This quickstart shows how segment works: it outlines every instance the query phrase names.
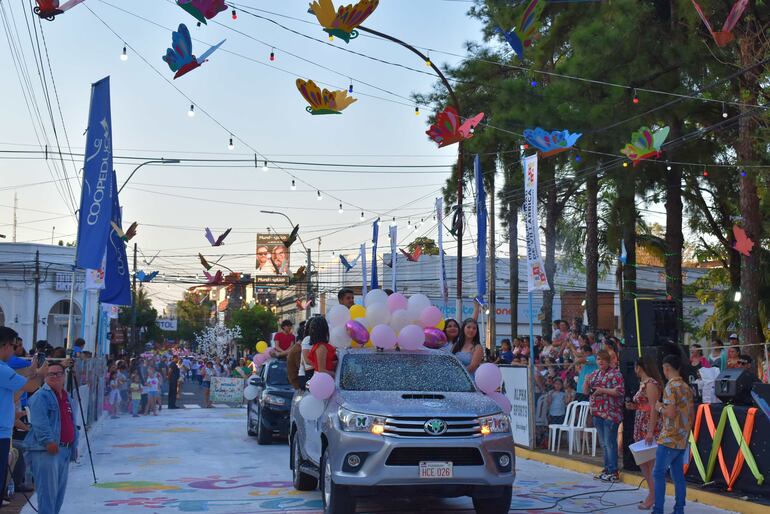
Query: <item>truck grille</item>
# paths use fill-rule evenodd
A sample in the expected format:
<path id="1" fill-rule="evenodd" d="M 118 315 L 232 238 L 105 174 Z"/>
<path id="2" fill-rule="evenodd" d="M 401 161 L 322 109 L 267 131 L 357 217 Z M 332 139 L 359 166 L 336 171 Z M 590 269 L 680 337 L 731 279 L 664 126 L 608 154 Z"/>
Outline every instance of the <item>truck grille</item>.
<path id="1" fill-rule="evenodd" d="M 437 418 L 415 417 L 398 417 L 396 418 L 386 418 L 383 435 L 387 436 L 402 437 L 426 437 L 431 438 L 438 437 L 442 438 L 451 437 L 480 437 L 481 428 L 476 418 L 462 417 L 441 417 Z M 429 434 L 425 429 L 425 424 L 432 419 L 440 419 L 446 423 L 447 429 L 443 434 L 439 435 Z"/>
<path id="2" fill-rule="evenodd" d="M 430 448 L 408 447 L 399 447 L 393 449 L 387 459 L 386 465 L 391 466 L 418 466 L 421 461 L 451 461 L 454 466 L 479 466 L 484 464 L 482 456 L 477 448 L 461 447 L 440 447 Z"/>

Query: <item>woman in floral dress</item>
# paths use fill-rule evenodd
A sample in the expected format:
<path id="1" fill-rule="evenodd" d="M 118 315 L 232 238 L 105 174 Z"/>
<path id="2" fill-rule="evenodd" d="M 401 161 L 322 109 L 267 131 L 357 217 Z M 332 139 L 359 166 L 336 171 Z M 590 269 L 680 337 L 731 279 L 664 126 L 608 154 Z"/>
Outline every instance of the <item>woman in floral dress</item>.
<path id="1" fill-rule="evenodd" d="M 636 361 L 635 372 L 640 381 L 639 389 L 633 398 L 633 402 L 627 402 L 625 407 L 631 410 L 636 410 L 633 435 L 634 442 L 644 440 L 651 445 L 657 438 L 661 430 L 662 424 L 660 416 L 654 409 L 655 403 L 659 400 L 662 384 L 656 364 L 649 359 L 640 358 Z M 655 463 L 654 459 L 640 465 L 641 471 L 647 482 L 649 490 L 648 497 L 637 506 L 641 510 L 650 510 L 654 503 L 654 488 L 652 472 Z"/>

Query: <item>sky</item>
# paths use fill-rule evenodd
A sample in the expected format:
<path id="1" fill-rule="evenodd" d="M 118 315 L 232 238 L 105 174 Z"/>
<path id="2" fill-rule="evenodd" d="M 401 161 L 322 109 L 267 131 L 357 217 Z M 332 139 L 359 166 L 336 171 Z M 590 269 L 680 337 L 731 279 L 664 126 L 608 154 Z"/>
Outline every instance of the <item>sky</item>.
<path id="1" fill-rule="evenodd" d="M 118 183 L 122 183 L 141 160 L 124 158 L 245 159 L 249 162 L 143 166 L 120 195 L 125 226 L 138 220 L 139 269 L 170 274 L 201 274 L 198 251 L 246 274 L 254 269 L 256 232 L 288 232 L 291 226 L 283 217 L 259 213 L 263 209 L 282 211 L 301 227 L 300 235 L 316 253 L 320 237 L 321 262 L 333 262 L 332 251 L 352 255 L 360 243 L 371 239 L 371 221 L 378 216 L 387 221 L 396 216 L 403 246 L 417 235 L 436 236 L 432 207 L 456 157 L 456 146 L 439 150 L 426 136 L 428 109 L 416 116 L 411 94 L 429 92 L 437 80 L 418 57 L 394 43 L 363 35 L 347 44 L 338 38 L 330 42 L 302 0 L 242 0 L 236 3 L 267 19 L 240 12 L 234 21 L 226 11 L 203 27 L 170 0 L 88 0 L 50 22 L 32 16 L 29 0 L 0 3 L 4 30 L 0 44 L 0 91 L 4 100 L 0 137 L 0 151 L 43 150 L 48 143 L 49 159 L 0 153 L 0 232 L 11 241 L 14 194 L 18 195 L 18 242 L 74 241 L 77 226 L 72 213 L 79 198 L 81 157 L 63 158 L 68 180 L 63 180 L 51 118 L 63 151 L 83 152 L 91 83 L 110 75 L 114 139 Z M 458 63 L 467 42 L 481 40 L 480 23 L 465 14 L 471 2 L 440 0 L 384 0 L 364 25 L 409 41 L 442 66 Z M 341 115 L 311 116 L 295 85 L 296 78 L 311 79 L 330 88 L 345 89 L 352 83 L 357 101 Z M 211 44 L 227 39 L 202 67 L 176 80 L 162 58 L 179 23 L 186 23 L 193 37 L 193 53 L 200 54 Z M 157 308 L 180 298 L 183 286 L 149 285 Z M 233 227 L 224 247 L 210 248 L 203 235 L 207 225 L 215 232 Z M 15 73 L 12 50 L 23 52 L 27 75 Z M 346 52 L 342 48 L 418 70 L 414 71 Z M 41 86 L 40 63 L 51 101 L 50 112 Z M 312 163 L 307 165 L 273 164 L 272 160 Z M 295 245 L 292 256 L 296 268 L 301 249 Z M 387 246 L 387 230 L 381 230 L 381 246 Z M 191 102 L 196 105 L 196 117 L 187 116 Z M 296 191 L 291 191 L 291 173 L 296 177 Z M 349 165 L 328 171 L 330 163 Z M 38 55 L 34 41 L 45 41 Z M 128 60 L 119 59 L 125 44 Z M 423 218 L 421 229 L 409 229 Z M 157 255 L 151 266 L 142 263 Z M 226 148 L 232 136 L 235 149 Z"/>

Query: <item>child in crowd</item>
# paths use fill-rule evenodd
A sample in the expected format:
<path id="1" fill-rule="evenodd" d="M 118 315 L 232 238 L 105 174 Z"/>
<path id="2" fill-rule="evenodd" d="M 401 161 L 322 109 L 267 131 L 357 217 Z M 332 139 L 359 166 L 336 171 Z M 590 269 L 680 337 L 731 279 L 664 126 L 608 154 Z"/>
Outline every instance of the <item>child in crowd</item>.
<path id="1" fill-rule="evenodd" d="M 121 401 L 120 386 L 120 379 L 116 368 L 109 373 L 109 393 L 108 402 L 109 400 L 111 418 L 114 419 L 118 418 L 118 409 Z"/>
<path id="2" fill-rule="evenodd" d="M 139 417 L 139 408 L 141 401 L 142 387 L 139 376 L 136 372 L 132 376 L 132 381 L 130 385 L 130 394 L 132 410 L 132 417 Z"/>
<path id="3" fill-rule="evenodd" d="M 567 394 L 563 389 L 564 384 L 560 377 L 553 380 L 553 389 L 549 392 L 546 400 L 549 424 L 563 424 L 566 412 L 567 400 Z"/>
<path id="4" fill-rule="evenodd" d="M 510 341 L 507 339 L 503 339 L 501 343 L 501 347 L 497 362 L 500 364 L 512 364 L 514 357 L 512 350 Z M 518 342 L 518 338 L 514 340 Z"/>

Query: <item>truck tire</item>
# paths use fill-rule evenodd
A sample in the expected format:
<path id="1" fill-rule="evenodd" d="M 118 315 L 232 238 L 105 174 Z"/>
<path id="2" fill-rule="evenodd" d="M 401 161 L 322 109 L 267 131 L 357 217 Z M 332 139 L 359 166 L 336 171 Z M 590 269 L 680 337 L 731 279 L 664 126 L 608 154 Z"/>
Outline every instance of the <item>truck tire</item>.
<path id="1" fill-rule="evenodd" d="M 512 496 L 512 486 L 501 486 L 503 487 L 495 488 L 500 490 L 500 495 L 496 497 L 490 497 L 472 498 L 474 508 L 477 514 L 506 514 L 510 511 Z"/>
<path id="2" fill-rule="evenodd" d="M 355 498 L 351 497 L 348 492 L 346 487 L 337 485 L 333 481 L 331 475 L 331 468 L 328 459 L 328 448 L 324 450 L 321 461 L 320 482 L 323 504 L 324 514 L 355 514 L 356 504 Z"/>
<path id="3" fill-rule="evenodd" d="M 297 435 L 295 433 L 292 437 L 290 447 L 290 452 L 292 461 L 293 483 L 294 488 L 299 491 L 312 491 L 316 489 L 318 485 L 317 479 L 311 475 L 301 472 L 301 466 L 303 462 L 301 455 L 301 452 L 298 447 Z"/>

